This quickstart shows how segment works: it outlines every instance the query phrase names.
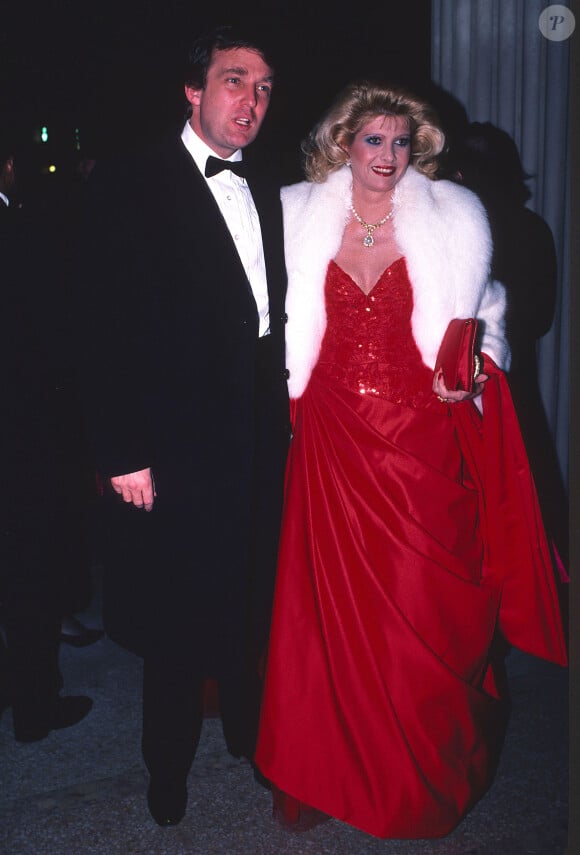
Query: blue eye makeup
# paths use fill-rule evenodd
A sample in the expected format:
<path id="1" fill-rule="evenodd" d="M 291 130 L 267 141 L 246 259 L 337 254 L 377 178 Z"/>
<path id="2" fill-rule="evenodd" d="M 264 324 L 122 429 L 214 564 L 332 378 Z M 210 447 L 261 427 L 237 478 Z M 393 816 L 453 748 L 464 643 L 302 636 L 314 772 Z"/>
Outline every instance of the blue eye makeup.
<path id="1" fill-rule="evenodd" d="M 368 144 L 372 146 L 380 146 L 383 142 L 383 137 L 379 135 L 369 135 L 364 137 L 364 141 Z M 404 149 L 410 145 L 410 136 L 402 136 L 393 140 L 393 144 Z"/>

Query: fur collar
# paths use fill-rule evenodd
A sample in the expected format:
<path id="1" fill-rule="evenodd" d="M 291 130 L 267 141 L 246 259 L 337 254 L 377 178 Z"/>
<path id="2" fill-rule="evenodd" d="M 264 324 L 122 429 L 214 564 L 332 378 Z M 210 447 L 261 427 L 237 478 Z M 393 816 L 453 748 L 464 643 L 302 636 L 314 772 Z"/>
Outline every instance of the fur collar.
<path id="1" fill-rule="evenodd" d="M 491 238 L 484 208 L 475 195 L 465 188 L 448 181 L 431 181 L 410 167 L 397 186 L 394 196 L 394 225 L 397 241 L 406 260 L 414 296 L 412 332 L 425 364 L 433 368 L 438 348 L 448 323 L 452 318 L 476 316 L 485 321 L 483 349 L 502 367 L 507 359 L 507 347 L 503 334 L 504 295 L 503 286 L 490 283 Z M 350 169 L 345 166 L 332 173 L 323 184 L 303 182 L 282 189 L 288 287 L 287 364 L 290 372 L 289 387 L 291 397 L 298 397 L 303 393 L 318 357 L 326 325 L 324 288 L 327 266 L 339 249 L 351 202 L 352 182 Z"/>

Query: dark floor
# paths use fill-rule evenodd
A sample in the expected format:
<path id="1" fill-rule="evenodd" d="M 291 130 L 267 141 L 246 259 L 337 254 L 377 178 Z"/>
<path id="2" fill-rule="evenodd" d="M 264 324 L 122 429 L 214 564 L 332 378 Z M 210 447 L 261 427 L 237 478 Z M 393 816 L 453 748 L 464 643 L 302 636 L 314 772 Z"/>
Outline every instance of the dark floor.
<path id="1" fill-rule="evenodd" d="M 270 794 L 255 782 L 248 763 L 232 759 L 224 749 L 219 719 L 206 719 L 201 743 L 189 780 L 190 797 L 185 819 L 176 828 L 160 829 L 149 816 L 144 797 L 147 780 L 140 753 L 140 660 L 105 639 L 82 650 L 63 645 L 61 660 L 67 694 L 89 694 L 95 705 L 86 719 L 75 727 L 53 733 L 45 740 L 32 744 L 17 744 L 12 736 L 10 711 L 0 721 L 0 851 L 3 855 L 209 855 L 383 855 L 413 853 L 447 855 L 563 855 L 567 845 L 568 791 L 567 671 L 515 652 L 508 657 L 513 710 L 502 761 L 493 787 L 452 835 L 439 841 L 379 841 L 334 820 L 300 835 L 290 834 L 277 827 L 271 819 Z M 85 615 L 87 625 L 100 625 L 98 586 L 93 606 Z M 389 770 L 385 771 L 385 786 L 389 786 Z M 392 771 L 392 783 L 396 786 L 396 769 Z"/>

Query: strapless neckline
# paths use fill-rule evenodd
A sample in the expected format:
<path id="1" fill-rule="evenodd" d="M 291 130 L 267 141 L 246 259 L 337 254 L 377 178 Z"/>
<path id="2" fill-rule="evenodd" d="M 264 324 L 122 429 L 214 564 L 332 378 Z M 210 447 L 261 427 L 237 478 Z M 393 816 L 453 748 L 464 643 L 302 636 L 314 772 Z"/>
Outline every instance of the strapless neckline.
<path id="1" fill-rule="evenodd" d="M 404 256 L 400 256 L 383 270 L 379 277 L 371 289 L 367 292 L 365 292 L 351 275 L 347 272 L 333 259 L 331 260 L 330 264 L 334 265 L 352 284 L 362 296 L 370 296 L 386 276 L 389 270 L 391 270 L 396 266 L 402 262 L 404 262 Z"/>

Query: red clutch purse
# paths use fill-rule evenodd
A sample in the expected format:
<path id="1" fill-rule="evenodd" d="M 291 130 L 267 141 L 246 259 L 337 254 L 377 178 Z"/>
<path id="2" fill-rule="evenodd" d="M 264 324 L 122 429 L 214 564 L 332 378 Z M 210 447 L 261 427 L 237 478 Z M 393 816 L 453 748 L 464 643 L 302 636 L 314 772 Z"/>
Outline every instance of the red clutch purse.
<path id="1" fill-rule="evenodd" d="M 480 363 L 479 358 L 475 353 L 475 345 L 478 323 L 474 317 L 465 319 L 453 319 L 449 324 L 440 346 L 435 365 L 435 372 L 442 371 L 445 384 L 449 390 L 461 390 L 472 392 L 475 377 L 479 372 Z"/>

